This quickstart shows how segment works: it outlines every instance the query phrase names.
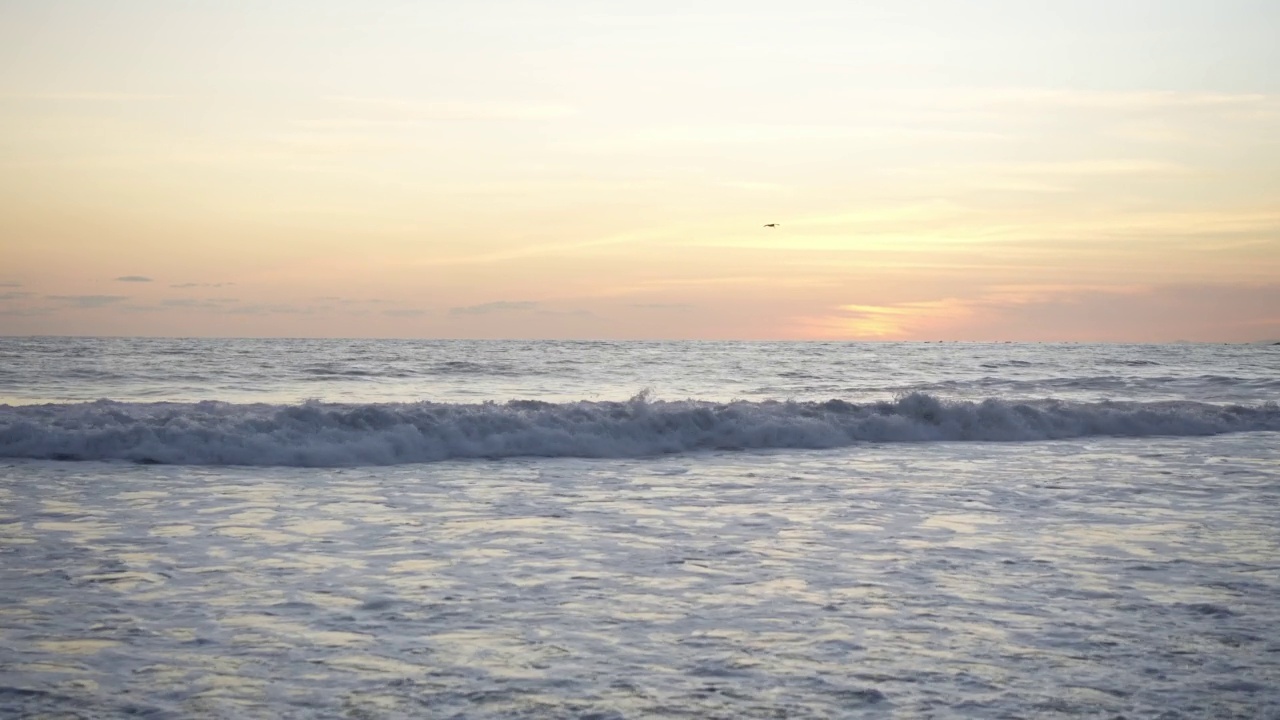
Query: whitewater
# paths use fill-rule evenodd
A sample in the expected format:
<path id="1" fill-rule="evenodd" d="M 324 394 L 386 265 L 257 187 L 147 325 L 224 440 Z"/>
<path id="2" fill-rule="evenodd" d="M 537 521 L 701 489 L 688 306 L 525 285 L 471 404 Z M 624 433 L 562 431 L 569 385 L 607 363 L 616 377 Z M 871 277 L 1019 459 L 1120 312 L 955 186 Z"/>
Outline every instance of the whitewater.
<path id="1" fill-rule="evenodd" d="M 1280 346 L 1258 345 L 415 341 L 0 338 L 0 717 L 454 718 L 1059 717 L 1255 718 L 1280 716 Z"/>

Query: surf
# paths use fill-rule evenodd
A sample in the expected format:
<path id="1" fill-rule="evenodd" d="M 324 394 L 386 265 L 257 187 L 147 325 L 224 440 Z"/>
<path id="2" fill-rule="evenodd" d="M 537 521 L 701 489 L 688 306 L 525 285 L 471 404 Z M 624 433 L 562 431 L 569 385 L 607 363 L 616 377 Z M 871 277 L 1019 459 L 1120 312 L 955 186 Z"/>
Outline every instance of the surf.
<path id="1" fill-rule="evenodd" d="M 827 449 L 869 443 L 952 442 L 1020 442 L 1092 437 L 1202 436 L 1235 432 L 1280 430 L 1280 408 L 1276 404 L 1224 405 L 1188 401 L 1120 402 L 1017 401 L 995 398 L 978 401 L 949 400 L 925 393 L 910 393 L 889 401 L 862 403 L 849 402 L 654 400 L 642 394 L 626 401 L 437 403 L 433 402 L 344 404 L 313 401 L 296 404 L 240 404 L 212 401 L 193 403 L 131 403 L 111 401 L 0 407 L 0 458 L 53 460 L 99 460 L 167 464 L 326 467 L 420 463 L 469 458 L 557 457 L 626 458 L 706 451 L 783 449 Z"/>

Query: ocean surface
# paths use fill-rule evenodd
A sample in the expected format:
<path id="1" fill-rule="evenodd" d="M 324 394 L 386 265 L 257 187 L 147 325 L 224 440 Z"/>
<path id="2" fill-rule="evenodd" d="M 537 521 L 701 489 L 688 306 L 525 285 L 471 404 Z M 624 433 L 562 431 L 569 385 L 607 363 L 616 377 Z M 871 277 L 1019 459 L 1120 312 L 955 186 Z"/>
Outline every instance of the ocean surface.
<path id="1" fill-rule="evenodd" d="M 1280 706 L 1280 347 L 1259 345 L 406 341 L 0 338 L 0 718 L 1052 718 L 1276 718 Z"/>

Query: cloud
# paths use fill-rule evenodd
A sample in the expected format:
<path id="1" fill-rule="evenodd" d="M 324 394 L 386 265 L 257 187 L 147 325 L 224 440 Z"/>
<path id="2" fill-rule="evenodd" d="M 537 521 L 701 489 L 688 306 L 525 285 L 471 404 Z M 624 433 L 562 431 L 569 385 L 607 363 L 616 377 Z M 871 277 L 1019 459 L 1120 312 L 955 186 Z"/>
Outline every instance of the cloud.
<path id="1" fill-rule="evenodd" d="M 120 282 L 127 282 L 144 283 L 153 282 L 152 278 L 138 275 L 127 275 L 118 277 L 113 280 Z"/>
<path id="2" fill-rule="evenodd" d="M 394 317 L 417 317 L 425 315 L 426 311 L 415 309 L 392 309 L 383 311 L 383 315 Z"/>
<path id="3" fill-rule="evenodd" d="M 976 142 L 1007 139 L 1008 135 L 988 130 L 971 130 L 901 125 L 872 125 L 862 126 L 821 123 L 788 124 L 742 123 L 713 126 L 689 125 L 655 125 L 626 131 L 610 136 L 575 139 L 568 146 L 577 150 L 591 152 L 624 150 L 644 153 L 666 149 L 705 148 L 720 146 L 749 145 L 760 147 L 768 145 L 785 146 L 789 145 L 856 141 L 917 143 L 931 141 L 967 141 Z M 753 191 L 774 191 L 786 189 L 785 185 L 754 183 L 717 183 L 724 187 Z"/>
<path id="4" fill-rule="evenodd" d="M 1273 110 L 1280 109 L 1280 97 L 1259 93 L 1234 93 L 1183 91 L 1101 91 L 1070 89 L 1015 88 L 986 88 L 942 91 L 943 95 L 953 95 L 955 99 L 971 100 L 981 103 L 1038 105 L 1042 106 L 1123 109 L 1140 109 L 1194 107 L 1222 108 L 1232 107 L 1263 108 Z M 928 94 L 917 93 L 933 101 L 941 93 L 931 90 Z"/>
<path id="5" fill-rule="evenodd" d="M 378 299 L 366 299 L 346 298 L 339 296 L 327 295 L 329 296 L 318 296 L 313 299 L 323 302 L 331 302 L 346 305 L 375 304 L 383 304 L 389 301 Z"/>
<path id="6" fill-rule="evenodd" d="M 724 181 L 717 183 L 719 186 L 732 189 L 756 192 L 772 192 L 786 190 L 790 187 L 783 184 L 767 182 L 743 181 Z"/>
<path id="7" fill-rule="evenodd" d="M 51 314 L 51 309 L 46 307 L 20 307 L 0 306 L 0 316 L 19 317 L 23 317 L 42 316 Z"/>
<path id="8" fill-rule="evenodd" d="M 298 314 L 313 314 L 317 309 L 309 306 L 300 307 L 282 304 L 256 304 L 225 308 L 224 312 L 231 314 L 246 315 Z"/>
<path id="9" fill-rule="evenodd" d="M 22 287 L 22 283 L 14 282 L 0 282 L 0 287 L 9 288 Z"/>
<path id="10" fill-rule="evenodd" d="M 35 316 L 48 314 L 51 310 L 46 307 L 30 307 L 24 300 L 34 296 L 34 293 L 22 291 L 0 292 L 0 316 Z M 15 282 L 10 284 L 0 285 L 2 287 L 6 286 L 11 287 L 18 286 Z"/>
<path id="11" fill-rule="evenodd" d="M 576 110 L 565 105 L 544 103 L 520 103 L 485 101 L 421 101 L 398 98 L 331 96 L 326 99 L 332 102 L 384 111 L 391 111 L 405 118 L 426 121 L 440 121 L 463 120 L 473 121 L 492 120 L 548 120 L 572 116 Z"/>
<path id="12" fill-rule="evenodd" d="M 993 166 L 991 170 L 1026 174 L 1057 175 L 1140 175 L 1145 174 L 1164 175 L 1189 174 L 1192 170 L 1184 165 L 1163 161 L 1140 159 L 1113 159 L 1065 161 L 1060 162 L 1022 163 Z"/>
<path id="13" fill-rule="evenodd" d="M 475 305 L 450 308 L 449 313 L 456 316 L 465 315 L 484 315 L 497 313 L 518 312 L 524 312 L 536 309 L 540 303 L 530 301 L 497 301 Z"/>
<path id="14" fill-rule="evenodd" d="M 1280 332 L 1280 283 L 1181 283 L 1126 288 L 1120 297 L 1114 292 L 1103 292 L 1093 289 L 1035 297 L 1002 307 L 994 304 L 980 315 L 974 316 L 970 334 L 992 337 L 1001 334 L 1010 339 L 1045 337 L 1048 328 L 1060 338 L 1082 340 L 1160 342 L 1179 340 L 1222 342 L 1246 342 L 1259 340 Z"/>
<path id="15" fill-rule="evenodd" d="M 178 95 L 130 93 L 112 92 L 67 92 L 61 93 L 26 94 L 8 94 L 0 95 L 0 100 L 9 101 L 76 101 L 99 102 L 121 102 L 180 99 L 185 96 Z"/>
<path id="16" fill-rule="evenodd" d="M 216 311 L 227 310 L 226 305 L 240 302 L 235 298 L 206 298 L 202 299 L 194 298 L 172 298 L 162 301 L 161 306 L 169 308 L 180 308 L 195 309 Z"/>
<path id="17" fill-rule="evenodd" d="M 536 313 L 541 316 L 552 317 L 566 317 L 589 318 L 598 318 L 596 314 L 588 310 L 581 309 L 575 310 L 560 311 L 546 310 L 540 310 Z"/>
<path id="18" fill-rule="evenodd" d="M 948 88 L 910 89 L 874 91 L 866 95 L 866 100 L 885 107 L 942 108 L 952 110 L 975 109 L 1023 110 L 1057 112 L 1075 110 L 1126 113 L 1211 111 L 1215 113 L 1234 113 L 1239 116 L 1259 113 L 1269 115 L 1280 111 L 1280 94 L 1143 90 L 1091 90 L 1060 88 L 1014 87 L 952 87 Z"/>
<path id="19" fill-rule="evenodd" d="M 796 219 L 790 222 L 791 232 L 784 234 L 749 234 L 691 241 L 701 246 L 761 249 L 783 249 L 794 255 L 802 251 L 887 252 L 901 258 L 947 251 L 977 250 L 981 246 L 1006 248 L 1026 253 L 1062 255 L 1077 252 L 1116 253 L 1121 247 L 1133 249 L 1138 241 L 1159 242 L 1182 252 L 1192 245 L 1219 249 L 1245 242 L 1256 244 L 1271 242 L 1280 228 L 1280 214 L 1270 208 L 1231 208 L 1220 210 L 1174 209 L 1139 209 L 1088 214 L 1056 212 L 1040 216 L 1027 212 L 1008 211 L 1004 217 L 983 208 L 946 204 L 921 204 L 913 217 L 910 206 Z"/>
<path id="20" fill-rule="evenodd" d="M 51 300 L 68 304 L 80 308 L 99 308 L 119 303 L 128 300 L 130 296 L 110 295 L 50 295 L 45 298 Z"/>
<path id="21" fill-rule="evenodd" d="M 641 310 L 691 310 L 693 306 L 687 302 L 632 302 L 631 306 Z"/>

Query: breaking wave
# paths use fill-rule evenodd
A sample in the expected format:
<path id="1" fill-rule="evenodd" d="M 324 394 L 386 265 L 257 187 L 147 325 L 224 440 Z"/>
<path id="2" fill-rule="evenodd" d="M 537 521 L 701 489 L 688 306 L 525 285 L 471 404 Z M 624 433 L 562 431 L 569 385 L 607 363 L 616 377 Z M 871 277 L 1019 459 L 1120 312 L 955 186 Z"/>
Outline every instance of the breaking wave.
<path id="1" fill-rule="evenodd" d="M 952 441 L 1029 441 L 1101 436 L 1199 436 L 1232 432 L 1280 430 L 1280 406 L 1274 405 L 1219 405 L 1191 402 L 1118 402 L 1082 403 L 1048 400 L 1025 402 L 991 399 L 978 402 L 950 401 L 915 392 L 892 401 L 869 403 L 768 401 L 764 402 L 652 401 L 643 394 L 629 401 L 550 403 L 536 401 L 472 404 L 431 403 L 341 404 L 310 402 L 294 405 L 202 403 L 123 403 L 110 401 L 32 406 L 0 406 L 0 457 L 63 460 L 114 460 L 169 464 L 325 467 L 429 462 L 460 458 L 502 458 L 523 456 L 615 458 L 710 450 L 788 448 L 821 449 L 865 443 Z"/>

